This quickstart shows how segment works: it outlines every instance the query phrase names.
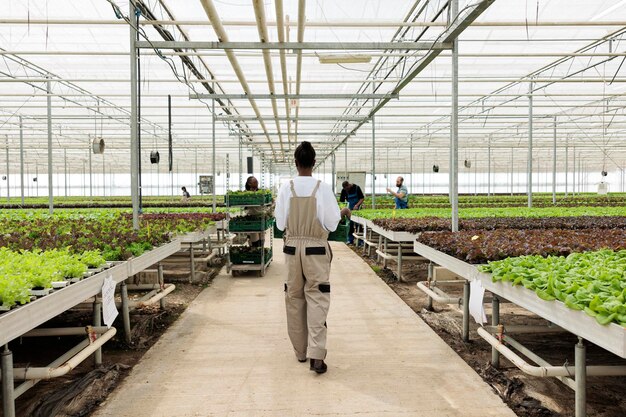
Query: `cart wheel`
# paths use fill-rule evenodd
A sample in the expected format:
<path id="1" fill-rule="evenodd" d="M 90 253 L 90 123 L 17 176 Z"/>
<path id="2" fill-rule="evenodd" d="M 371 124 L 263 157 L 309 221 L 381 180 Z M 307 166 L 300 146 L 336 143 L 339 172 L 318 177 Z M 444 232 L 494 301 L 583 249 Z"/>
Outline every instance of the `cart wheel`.
<path id="1" fill-rule="evenodd" d="M 239 271 L 237 270 L 232 270 L 231 272 L 233 277 L 237 276 L 239 275 Z"/>

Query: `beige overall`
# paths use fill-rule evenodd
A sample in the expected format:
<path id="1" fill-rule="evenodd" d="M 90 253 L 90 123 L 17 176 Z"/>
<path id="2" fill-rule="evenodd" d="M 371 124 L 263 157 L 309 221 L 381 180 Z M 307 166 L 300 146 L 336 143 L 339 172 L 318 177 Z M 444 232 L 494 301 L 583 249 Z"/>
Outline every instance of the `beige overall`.
<path id="1" fill-rule="evenodd" d="M 329 234 L 322 226 L 317 217 L 317 203 L 315 195 L 320 185 L 320 180 L 309 197 L 297 197 L 292 180 L 291 185 L 292 194 L 285 233 L 285 244 L 284 249 L 288 271 L 287 281 L 285 288 L 288 333 L 298 359 L 326 359 L 326 341 L 327 333 L 326 322 L 330 301 L 330 288 L 329 279 L 332 254 L 327 239 Z"/>

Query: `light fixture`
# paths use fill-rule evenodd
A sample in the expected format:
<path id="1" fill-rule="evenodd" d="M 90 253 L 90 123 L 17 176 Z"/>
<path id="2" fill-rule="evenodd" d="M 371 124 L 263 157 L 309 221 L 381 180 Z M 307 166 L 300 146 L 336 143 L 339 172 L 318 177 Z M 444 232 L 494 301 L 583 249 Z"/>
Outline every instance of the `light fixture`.
<path id="1" fill-rule="evenodd" d="M 369 63 L 373 57 L 371 55 L 363 54 L 326 54 L 322 55 L 318 54 L 318 59 L 321 64 L 348 64 Z"/>

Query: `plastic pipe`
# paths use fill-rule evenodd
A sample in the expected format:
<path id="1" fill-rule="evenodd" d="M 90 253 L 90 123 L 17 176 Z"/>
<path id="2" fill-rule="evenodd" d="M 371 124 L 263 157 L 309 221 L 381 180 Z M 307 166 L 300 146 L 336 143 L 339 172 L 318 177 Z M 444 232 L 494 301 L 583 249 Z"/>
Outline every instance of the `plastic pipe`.
<path id="1" fill-rule="evenodd" d="M 51 337 L 64 336 L 83 335 L 87 332 L 85 327 L 69 327 L 67 328 L 42 328 L 34 329 L 28 332 L 20 337 Z M 92 326 L 89 330 L 97 334 L 103 334 L 107 332 L 109 328 L 105 326 Z"/>
<path id="2" fill-rule="evenodd" d="M 419 289 L 428 295 L 430 300 L 433 300 L 441 304 L 458 305 L 461 298 L 457 297 L 446 297 L 438 294 L 429 288 L 425 282 L 418 282 L 417 285 L 418 289 Z M 429 304 L 431 308 L 432 310 L 432 304 Z"/>
<path id="3" fill-rule="evenodd" d="M 480 336 L 492 346 L 496 348 L 500 353 L 526 374 L 539 377 L 570 377 L 576 374 L 576 368 L 572 366 L 535 366 L 528 363 L 496 338 L 491 335 L 488 331 L 481 327 L 477 331 Z M 586 369 L 586 374 L 592 376 L 617 376 L 626 375 L 626 366 L 588 366 Z"/>
<path id="4" fill-rule="evenodd" d="M 63 376 L 75 368 L 116 334 L 116 328 L 111 328 L 94 342 L 90 344 L 77 354 L 62 365 L 55 367 L 40 367 L 18 368 L 14 368 L 14 378 L 18 380 L 45 379 L 50 379 Z"/>

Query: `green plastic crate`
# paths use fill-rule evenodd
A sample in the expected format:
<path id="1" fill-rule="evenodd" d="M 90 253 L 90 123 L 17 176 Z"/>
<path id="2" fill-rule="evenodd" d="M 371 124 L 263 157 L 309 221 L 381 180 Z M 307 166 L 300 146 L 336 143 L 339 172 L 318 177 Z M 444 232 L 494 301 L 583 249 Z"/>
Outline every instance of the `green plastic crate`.
<path id="1" fill-rule="evenodd" d="M 328 239 L 330 241 L 334 241 L 347 242 L 349 233 L 350 221 L 346 220 L 339 223 L 336 230 L 330 233 Z"/>
<path id="2" fill-rule="evenodd" d="M 235 217 L 230 220 L 229 225 L 229 230 L 236 232 L 262 232 L 273 226 L 274 219 L 270 217 L 266 218 L 264 223 L 262 220 L 239 220 Z"/>
<path id="3" fill-rule="evenodd" d="M 283 238 L 284 232 L 284 231 L 279 230 L 276 226 L 276 224 L 274 221 L 274 237 L 277 238 Z"/>
<path id="4" fill-rule="evenodd" d="M 261 264 L 261 258 L 260 253 L 240 253 L 235 251 L 230 253 L 230 259 L 232 264 L 242 265 L 243 264 Z M 265 264 L 272 258 L 272 248 L 265 248 Z"/>
<path id="5" fill-rule="evenodd" d="M 243 195 L 228 193 L 228 204 L 231 206 L 255 206 L 267 204 L 272 202 L 272 195 L 264 192 L 258 192 L 260 193 Z"/>

